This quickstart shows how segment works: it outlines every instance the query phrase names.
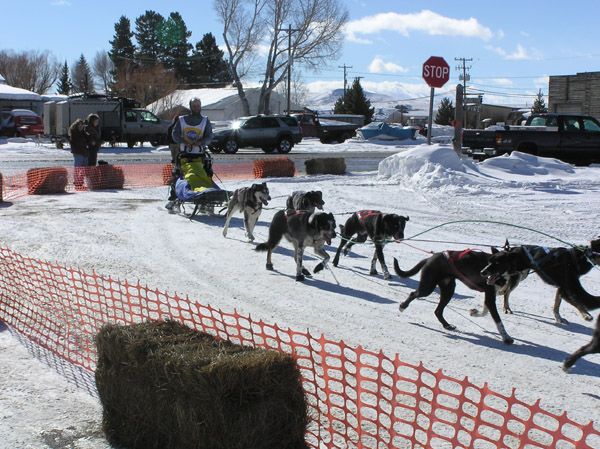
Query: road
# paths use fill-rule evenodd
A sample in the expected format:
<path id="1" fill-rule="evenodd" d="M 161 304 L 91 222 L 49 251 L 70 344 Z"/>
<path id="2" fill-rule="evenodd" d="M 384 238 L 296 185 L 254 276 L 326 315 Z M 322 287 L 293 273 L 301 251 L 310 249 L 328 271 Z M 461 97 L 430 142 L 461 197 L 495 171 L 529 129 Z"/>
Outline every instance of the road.
<path id="1" fill-rule="evenodd" d="M 377 170 L 379 162 L 390 155 L 390 151 L 334 152 L 330 153 L 320 152 L 309 152 L 295 153 L 293 151 L 286 156 L 294 161 L 297 169 L 301 174 L 305 171 L 304 163 L 307 159 L 329 157 L 342 157 L 346 159 L 347 170 L 351 172 L 370 171 Z M 64 154 L 42 154 L 38 155 L 26 154 L 12 154 L 3 156 L 0 161 L 1 167 L 0 172 L 7 176 L 23 172 L 33 167 L 67 166 L 72 165 L 72 156 L 66 150 Z M 113 164 L 158 163 L 170 163 L 170 154 L 166 152 L 145 152 L 137 153 L 105 154 L 99 153 L 99 158 Z M 214 154 L 213 159 L 216 164 L 223 162 L 246 162 L 261 158 L 281 157 L 279 154 L 266 154 L 259 150 L 242 149 L 236 155 Z"/>

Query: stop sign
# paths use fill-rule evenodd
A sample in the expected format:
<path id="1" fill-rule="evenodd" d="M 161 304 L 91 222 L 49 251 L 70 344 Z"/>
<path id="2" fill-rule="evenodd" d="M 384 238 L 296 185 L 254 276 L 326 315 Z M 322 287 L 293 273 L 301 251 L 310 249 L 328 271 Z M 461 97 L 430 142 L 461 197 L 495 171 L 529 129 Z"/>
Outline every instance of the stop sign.
<path id="1" fill-rule="evenodd" d="M 423 65 L 422 77 L 431 88 L 441 88 L 449 79 L 450 68 L 446 61 L 441 57 L 431 56 Z"/>

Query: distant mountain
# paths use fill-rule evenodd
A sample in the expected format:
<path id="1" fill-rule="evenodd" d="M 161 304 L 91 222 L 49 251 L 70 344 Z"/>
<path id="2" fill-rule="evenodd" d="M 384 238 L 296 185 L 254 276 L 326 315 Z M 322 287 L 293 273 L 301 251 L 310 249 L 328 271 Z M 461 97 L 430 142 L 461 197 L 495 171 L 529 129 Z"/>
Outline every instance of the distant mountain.
<path id="1" fill-rule="evenodd" d="M 308 101 L 309 107 L 316 109 L 332 109 L 338 98 L 342 97 L 344 92 L 343 89 L 335 89 L 329 92 L 313 94 L 308 93 Z M 378 103 L 393 102 L 394 98 L 386 94 L 364 91 L 366 97 L 371 101 L 372 105 Z"/>

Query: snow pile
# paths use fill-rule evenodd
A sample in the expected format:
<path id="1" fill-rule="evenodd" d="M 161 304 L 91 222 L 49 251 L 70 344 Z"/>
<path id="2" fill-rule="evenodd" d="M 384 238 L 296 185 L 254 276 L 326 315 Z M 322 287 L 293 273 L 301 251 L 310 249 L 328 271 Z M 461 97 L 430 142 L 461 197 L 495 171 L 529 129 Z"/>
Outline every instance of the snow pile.
<path id="1" fill-rule="evenodd" d="M 36 93 L 23 89 L 15 87 L 0 83 L 0 99 L 19 100 L 27 100 L 40 101 L 42 97 Z"/>
<path id="2" fill-rule="evenodd" d="M 416 146 L 408 150 L 389 157 L 380 162 L 378 170 L 378 179 L 400 184 L 415 189 L 462 189 L 476 185 L 478 171 L 474 161 L 461 159 L 449 145 L 435 144 L 430 146 L 424 145 Z"/>
<path id="3" fill-rule="evenodd" d="M 540 188 L 562 190 L 569 188 L 596 185 L 600 184 L 592 168 L 576 168 L 569 164 L 555 159 L 539 157 L 515 151 L 511 154 L 488 159 L 481 163 L 459 157 L 450 146 L 437 144 L 429 146 L 425 145 L 416 146 L 404 152 L 393 155 L 379 162 L 378 179 L 390 183 L 396 183 L 415 190 L 442 189 L 454 192 L 484 192 L 493 187 L 512 188 Z M 579 175 L 568 180 L 568 175 Z"/>

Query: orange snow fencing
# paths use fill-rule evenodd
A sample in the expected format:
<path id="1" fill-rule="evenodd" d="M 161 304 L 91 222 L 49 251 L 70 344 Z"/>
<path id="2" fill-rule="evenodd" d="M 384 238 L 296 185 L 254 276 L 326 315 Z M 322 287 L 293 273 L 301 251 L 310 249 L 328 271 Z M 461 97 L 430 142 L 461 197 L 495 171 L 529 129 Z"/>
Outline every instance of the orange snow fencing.
<path id="1" fill-rule="evenodd" d="M 487 385 L 478 386 L 465 379 L 457 379 L 424 367 L 403 362 L 397 354 L 392 356 L 320 337 L 314 337 L 309 332 L 287 329 L 232 312 L 218 310 L 191 299 L 150 287 L 26 257 L 0 246 L 0 317 L 20 339 L 41 352 L 51 353 L 74 366 L 89 371 L 95 370 L 97 357 L 94 336 L 105 323 L 127 324 L 153 320 L 175 320 L 193 329 L 211 334 L 221 339 L 248 346 L 278 350 L 294 355 L 302 375 L 303 386 L 309 407 L 310 422 L 305 438 L 309 448 L 497 448 L 526 449 L 549 448 L 573 449 L 600 448 L 600 431 L 592 423 L 582 424 L 572 420 L 565 413 L 557 415 L 541 408 L 539 402 L 528 404 L 511 395 L 498 394 Z"/>
<path id="2" fill-rule="evenodd" d="M 94 167 L 47 167 L 30 169 L 24 174 L 18 174 L 10 176 L 4 176 L 0 183 L 0 197 L 7 201 L 17 199 L 26 195 L 53 194 L 78 191 L 109 189 L 158 187 L 168 184 L 171 177 L 171 164 L 126 164 L 124 165 L 101 165 Z M 212 168 L 218 177 L 214 180 L 253 179 L 255 175 L 252 162 L 229 162 L 227 163 L 215 163 Z"/>
<path id="3" fill-rule="evenodd" d="M 293 161 L 286 157 L 277 157 L 279 158 L 263 159 L 254 160 L 253 167 L 254 177 L 257 178 L 280 177 L 293 177 L 295 174 L 295 166 Z"/>

